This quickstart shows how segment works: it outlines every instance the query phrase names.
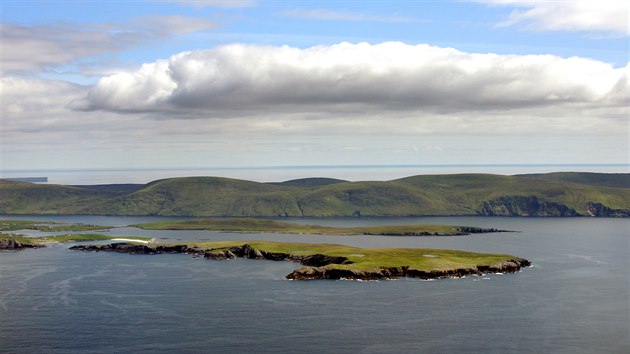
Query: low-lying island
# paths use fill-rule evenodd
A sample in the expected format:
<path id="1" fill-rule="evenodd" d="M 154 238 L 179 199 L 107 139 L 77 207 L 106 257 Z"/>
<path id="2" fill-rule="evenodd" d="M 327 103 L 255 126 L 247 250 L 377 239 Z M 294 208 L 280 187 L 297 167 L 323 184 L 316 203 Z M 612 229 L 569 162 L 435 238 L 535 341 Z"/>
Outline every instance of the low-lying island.
<path id="1" fill-rule="evenodd" d="M 101 245 L 78 245 L 70 248 L 74 250 L 115 252 L 135 254 L 153 254 L 176 253 L 189 254 L 215 260 L 225 260 L 239 258 L 299 262 L 302 266 L 285 277 L 294 280 L 327 279 L 378 280 L 405 277 L 422 279 L 453 278 L 491 273 L 513 273 L 531 265 L 528 260 L 510 255 L 477 253 L 453 250 L 402 248 L 359 248 L 334 244 L 320 244 L 255 241 L 240 242 L 236 241 L 220 241 L 203 243 L 162 245 L 153 245 L 126 243 L 116 243 Z"/>

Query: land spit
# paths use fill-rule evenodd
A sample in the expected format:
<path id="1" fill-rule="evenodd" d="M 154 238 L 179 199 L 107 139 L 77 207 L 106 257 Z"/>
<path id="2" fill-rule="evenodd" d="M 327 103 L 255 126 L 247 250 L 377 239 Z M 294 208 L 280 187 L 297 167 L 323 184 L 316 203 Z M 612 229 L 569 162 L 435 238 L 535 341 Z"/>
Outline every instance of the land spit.
<path id="1" fill-rule="evenodd" d="M 480 259 L 479 264 L 459 265 L 429 269 L 400 264 L 396 266 L 386 265 L 392 262 L 385 262 L 381 265 L 367 267 L 352 260 L 352 256 L 329 255 L 318 253 L 301 255 L 289 252 L 277 252 L 262 248 L 257 248 L 249 243 L 237 245 L 224 243 L 218 247 L 206 247 L 199 245 L 152 245 L 125 243 L 115 243 L 103 245 L 79 245 L 69 248 L 73 250 L 104 252 L 114 252 L 134 254 L 161 254 L 176 253 L 189 254 L 213 260 L 226 260 L 240 258 L 263 260 L 288 261 L 300 263 L 303 267 L 297 269 L 287 275 L 286 279 L 297 280 L 328 279 L 373 280 L 395 279 L 403 277 L 424 279 L 451 278 L 458 278 L 470 275 L 480 275 L 492 273 L 513 273 L 531 265 L 530 261 L 517 257 L 505 255 L 487 255 L 492 259 L 499 257 L 499 261 L 491 264 L 480 254 L 467 252 L 463 255 L 472 255 Z M 462 252 L 460 251 L 430 250 L 435 254 L 447 254 L 447 256 L 423 257 L 427 249 L 417 249 L 421 258 L 430 259 L 448 256 L 449 252 Z M 364 259 L 364 254 L 356 254 L 357 249 L 366 252 L 370 249 L 363 249 L 351 248 L 355 252 L 354 256 Z M 392 249 L 392 254 L 396 251 L 412 251 L 416 249 Z M 340 245 L 324 245 L 332 247 Z M 282 243 L 271 243 L 277 245 Z"/>

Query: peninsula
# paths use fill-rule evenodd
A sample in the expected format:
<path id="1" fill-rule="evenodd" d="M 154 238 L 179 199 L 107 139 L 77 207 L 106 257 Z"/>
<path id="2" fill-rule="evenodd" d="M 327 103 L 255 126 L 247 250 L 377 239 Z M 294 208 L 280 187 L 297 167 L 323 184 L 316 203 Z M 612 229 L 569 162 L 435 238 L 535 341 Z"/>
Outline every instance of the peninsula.
<path id="1" fill-rule="evenodd" d="M 222 241 L 202 243 L 161 245 L 142 245 L 130 243 L 116 243 L 104 245 L 79 245 L 71 247 L 72 250 L 114 252 L 136 254 L 152 254 L 175 253 L 191 254 L 213 260 L 225 260 L 237 258 L 299 262 L 302 266 L 285 277 L 292 280 L 326 279 L 377 280 L 405 277 L 427 279 L 458 277 L 491 273 L 512 273 L 531 265 L 528 260 L 510 255 L 496 254 L 485 254 L 452 250 L 399 248 L 359 248 L 334 244 L 319 244 L 258 241 Z"/>
<path id="2" fill-rule="evenodd" d="M 261 232 L 291 234 L 345 235 L 370 235 L 393 236 L 457 236 L 481 233 L 504 232 L 509 231 L 492 228 L 485 228 L 466 226 L 436 225 L 406 225 L 384 226 L 344 227 L 333 227 L 317 225 L 290 223 L 264 219 L 246 218 L 205 218 L 180 221 L 171 221 L 130 225 L 131 226 L 147 230 L 210 230 L 234 232 Z"/>

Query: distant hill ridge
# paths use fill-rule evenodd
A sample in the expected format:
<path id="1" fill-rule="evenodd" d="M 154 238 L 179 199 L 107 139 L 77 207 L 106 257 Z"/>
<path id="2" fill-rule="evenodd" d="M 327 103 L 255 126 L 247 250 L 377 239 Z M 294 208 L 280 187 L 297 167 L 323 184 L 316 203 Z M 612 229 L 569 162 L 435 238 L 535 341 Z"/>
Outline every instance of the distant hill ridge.
<path id="1" fill-rule="evenodd" d="M 456 215 L 539 216 L 630 216 L 630 174 L 618 174 L 563 172 L 557 173 L 508 176 L 487 174 L 420 175 L 388 181 L 364 181 L 352 182 L 328 178 L 308 178 L 276 183 L 264 183 L 220 177 L 187 177 L 158 180 L 144 185 L 115 185 L 81 186 L 46 185 L 0 180 L 0 214 L 83 214 L 108 215 L 216 216 L 401 216 Z"/>
<path id="2" fill-rule="evenodd" d="M 618 173 L 605 174 L 601 173 L 571 172 L 553 172 L 555 173 L 539 174 L 532 174 L 516 175 L 519 176 L 537 178 L 548 180 L 574 183 L 615 188 L 630 188 L 630 174 Z"/>

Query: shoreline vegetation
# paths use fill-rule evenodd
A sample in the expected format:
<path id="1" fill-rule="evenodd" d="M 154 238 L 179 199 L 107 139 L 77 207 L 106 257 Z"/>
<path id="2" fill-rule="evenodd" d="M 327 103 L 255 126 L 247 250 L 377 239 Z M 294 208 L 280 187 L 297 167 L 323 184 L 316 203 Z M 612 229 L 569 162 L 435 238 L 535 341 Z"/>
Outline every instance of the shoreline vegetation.
<path id="1" fill-rule="evenodd" d="M 284 222 L 271 220 L 248 218 L 205 218 L 180 221 L 172 221 L 137 224 L 130 226 L 148 230 L 207 230 L 237 232 L 253 232 L 258 233 L 267 232 L 271 233 L 294 234 L 341 235 L 370 235 L 393 236 L 460 236 L 479 233 L 510 232 L 506 230 L 501 230 L 494 228 L 484 228 L 468 226 L 434 225 L 405 225 L 383 226 L 353 227 L 335 227 Z"/>
<path id="2" fill-rule="evenodd" d="M 98 234 L 70 234 L 50 236 L 40 237 L 29 237 L 18 234 L 12 234 L 0 233 L 0 250 L 19 250 L 27 248 L 41 248 L 46 247 L 46 244 L 55 243 L 85 242 L 94 241 L 116 241 L 133 242 L 147 244 L 153 242 L 155 238 L 134 236 L 110 236 Z"/>
<path id="3" fill-rule="evenodd" d="M 44 232 L 71 232 L 78 231 L 76 232 L 87 231 L 106 231 L 112 228 L 111 226 L 105 226 L 86 224 L 63 224 L 47 221 L 16 220 L 0 220 L 0 232 L 8 231 L 27 230 L 32 230 Z"/>
<path id="4" fill-rule="evenodd" d="M 106 226 L 82 224 L 65 224 L 46 221 L 18 220 L 0 220 L 0 250 L 14 250 L 26 248 L 39 248 L 44 247 L 48 243 L 78 242 L 85 241 L 103 241 L 114 240 L 122 237 L 90 233 L 79 233 L 55 235 L 48 235 L 37 237 L 32 237 L 17 233 L 12 233 L 12 231 L 27 230 L 32 230 L 45 233 L 54 232 L 78 232 L 89 231 L 102 232 L 111 229 L 111 226 Z M 141 237 L 133 237 L 131 238 L 141 240 L 146 243 L 151 238 Z"/>
<path id="5" fill-rule="evenodd" d="M 336 217 L 387 216 L 520 216 L 571 217 L 580 216 L 603 217 L 630 217 L 630 174 L 559 172 L 555 173 L 507 176 L 488 174 L 419 175 L 387 181 L 349 181 L 327 178 L 309 178 L 273 183 L 267 183 L 219 177 L 183 177 L 158 180 L 146 184 L 128 185 L 93 185 L 75 186 L 31 183 L 0 180 L 0 214 L 24 215 L 35 214 L 146 216 L 233 217 Z"/>
<path id="6" fill-rule="evenodd" d="M 397 279 L 402 277 L 423 279 L 456 278 L 473 275 L 513 273 L 531 265 L 531 261 L 510 255 L 498 254 L 486 254 L 453 250 L 401 248 L 360 248 L 334 244 L 317 244 L 259 241 L 219 241 L 217 242 L 200 242 L 188 244 L 153 245 L 142 245 L 126 243 L 116 243 L 104 245 L 79 245 L 71 247 L 72 250 L 137 254 L 166 254 L 171 253 L 190 254 L 196 257 L 202 256 L 206 259 L 215 260 L 226 260 L 238 258 L 297 262 L 303 265 L 286 276 L 290 280 L 339 279 L 358 280 L 376 280 Z"/>
<path id="7" fill-rule="evenodd" d="M 0 250 L 19 250 L 27 248 L 39 248 L 46 247 L 46 244 L 55 243 L 83 242 L 94 241 L 114 241 L 119 240 L 127 242 L 149 243 L 154 241 L 155 238 L 135 236 L 113 236 L 98 234 L 69 234 L 55 235 L 36 237 L 31 237 L 20 234 L 8 233 L 0 232 Z"/>
<path id="8" fill-rule="evenodd" d="M 130 241 L 147 242 L 153 238 L 141 237 L 112 236 L 93 233 L 78 233 L 55 235 L 47 235 L 36 237 L 28 236 L 12 232 L 23 230 L 33 230 L 45 233 L 56 232 L 78 232 L 89 231 L 102 232 L 113 228 L 108 226 L 81 224 L 65 224 L 46 221 L 18 220 L 0 220 L 0 250 L 17 250 L 27 248 L 40 248 L 49 243 L 79 242 L 86 241 L 109 241 L 119 239 Z"/>

